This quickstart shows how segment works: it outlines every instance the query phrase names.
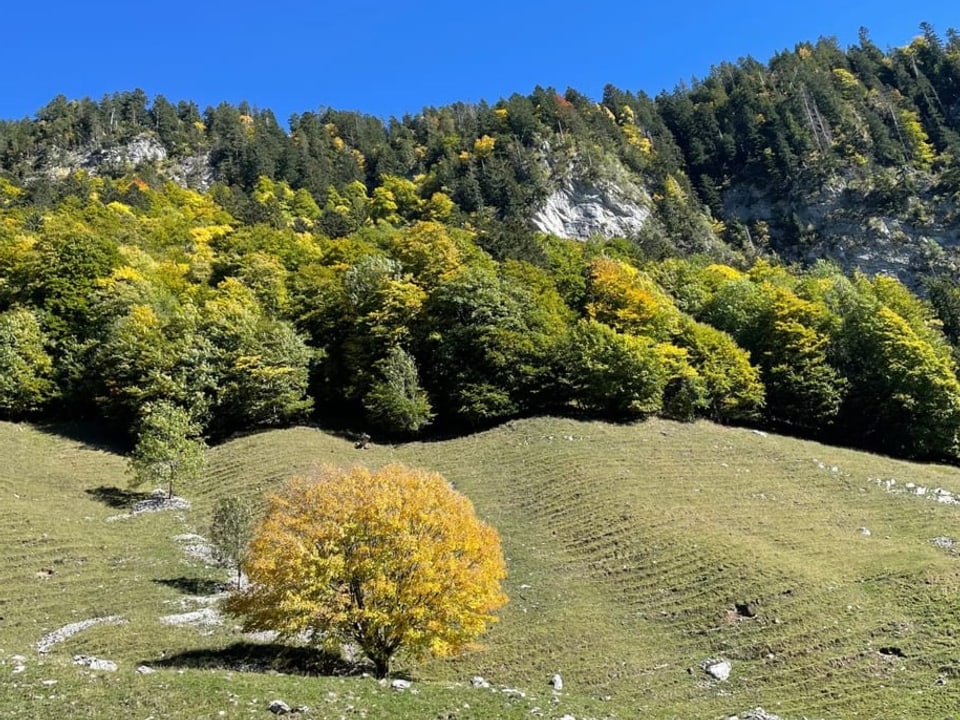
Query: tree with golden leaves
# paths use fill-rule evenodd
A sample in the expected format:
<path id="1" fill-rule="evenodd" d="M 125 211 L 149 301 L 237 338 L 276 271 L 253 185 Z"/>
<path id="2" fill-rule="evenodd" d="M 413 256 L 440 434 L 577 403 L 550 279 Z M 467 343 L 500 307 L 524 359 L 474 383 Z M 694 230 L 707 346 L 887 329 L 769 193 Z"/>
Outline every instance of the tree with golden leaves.
<path id="1" fill-rule="evenodd" d="M 294 478 L 281 492 L 269 498 L 266 514 L 255 530 L 245 563 L 249 586 L 227 599 L 227 611 L 241 617 L 246 631 L 274 630 L 287 638 L 305 634 L 327 650 L 337 651 L 345 643 L 356 643 L 373 664 L 378 678 L 389 674 L 391 660 L 399 650 L 414 659 L 429 655 L 444 657 L 467 649 L 497 617 L 493 613 L 508 600 L 501 587 L 506 571 L 497 531 L 476 517 L 472 504 L 439 474 L 392 464 L 374 472 L 360 466 L 347 471 L 324 466 L 308 478 Z"/>

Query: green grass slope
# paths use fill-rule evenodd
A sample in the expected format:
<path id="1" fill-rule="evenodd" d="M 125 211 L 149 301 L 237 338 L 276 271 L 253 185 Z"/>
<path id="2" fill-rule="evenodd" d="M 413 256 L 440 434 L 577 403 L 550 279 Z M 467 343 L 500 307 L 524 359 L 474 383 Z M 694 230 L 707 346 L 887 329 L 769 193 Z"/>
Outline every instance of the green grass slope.
<path id="1" fill-rule="evenodd" d="M 938 501 L 934 488 L 960 493 L 960 470 L 915 464 L 735 428 L 656 421 L 626 426 L 537 418 L 450 441 L 354 449 L 350 442 L 305 427 L 244 437 L 210 450 L 208 474 L 199 486 L 183 490 L 194 508 L 118 519 L 129 500 L 124 460 L 110 452 L 24 426 L 0 425 L 0 717 L 267 717 L 266 704 L 275 697 L 311 708 L 305 717 L 592 717 L 723 718 L 760 706 L 784 718 L 943 718 L 960 705 L 960 651 L 957 647 L 960 567 L 950 541 L 960 537 L 959 506 Z M 408 669 L 417 692 L 396 692 L 365 677 L 297 673 L 294 653 L 265 672 L 279 649 L 243 637 L 230 622 L 168 625 L 161 618 L 204 610 L 224 573 L 185 553 L 191 532 L 204 533 L 210 511 L 220 494 L 257 496 L 319 462 L 376 466 L 393 460 L 438 470 L 473 499 L 479 513 L 501 531 L 509 567 L 509 604 L 477 653 Z M 35 646 L 46 634 L 84 619 L 117 618 L 79 631 L 40 654 Z M 729 660 L 733 669 L 727 682 L 715 681 L 699 667 L 706 658 Z M 72 663 L 81 654 L 114 660 L 117 672 L 98 672 Z M 482 675 L 497 689 L 520 688 L 525 697 L 469 686 L 473 675 Z M 562 692 L 554 694 L 546 683 L 555 671 L 565 678 Z M 140 663 L 155 668 L 153 674 L 137 674 Z"/>

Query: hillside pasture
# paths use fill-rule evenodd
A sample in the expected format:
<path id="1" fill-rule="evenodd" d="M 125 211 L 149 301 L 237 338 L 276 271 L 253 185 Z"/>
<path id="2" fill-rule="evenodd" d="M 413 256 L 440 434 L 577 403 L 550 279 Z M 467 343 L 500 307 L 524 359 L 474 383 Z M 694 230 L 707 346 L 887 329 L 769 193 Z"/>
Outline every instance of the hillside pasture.
<path id="1" fill-rule="evenodd" d="M 193 508 L 130 516 L 132 503 L 144 497 L 129 490 L 126 460 L 111 450 L 25 425 L 0 425 L 0 717 L 267 717 L 266 704 L 275 697 L 311 708 L 305 717 L 596 717 L 725 718 L 759 706 L 786 719 L 946 717 L 957 708 L 960 656 L 955 647 L 960 582 L 958 505 L 945 501 L 960 493 L 960 473 L 953 467 L 917 464 L 736 428 L 655 420 L 627 425 L 542 418 L 513 422 L 483 433 L 450 440 L 357 448 L 349 440 L 306 427 L 240 437 L 209 450 L 208 472 L 197 486 L 181 489 Z M 307 473 L 317 463 L 376 466 L 397 461 L 439 471 L 473 500 L 479 514 L 500 530 L 508 563 L 508 604 L 478 650 L 456 659 L 397 668 L 417 692 L 391 690 L 351 667 L 243 634 L 214 610 L 229 573 L 203 561 L 203 539 L 212 509 L 222 494 L 260 498 L 292 475 Z M 39 651 L 36 646 L 54 633 L 88 620 L 101 620 Z M 700 667 L 708 659 L 731 663 L 727 681 L 715 680 Z M 78 655 L 112 660 L 115 673 L 73 664 Z M 559 671 L 564 688 L 556 693 L 546 683 Z M 471 687 L 477 674 L 493 687 Z"/>

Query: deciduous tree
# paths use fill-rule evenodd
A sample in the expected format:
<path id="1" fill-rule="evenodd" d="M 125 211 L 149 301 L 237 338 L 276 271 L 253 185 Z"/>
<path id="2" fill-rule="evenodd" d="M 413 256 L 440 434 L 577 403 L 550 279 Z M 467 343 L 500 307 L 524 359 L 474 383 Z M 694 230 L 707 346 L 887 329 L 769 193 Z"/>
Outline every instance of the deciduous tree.
<path id="1" fill-rule="evenodd" d="M 144 406 L 137 442 L 130 461 L 134 487 L 146 484 L 156 484 L 167 485 L 169 497 L 173 497 L 175 483 L 189 482 L 199 478 L 205 466 L 205 453 L 206 445 L 200 434 L 200 427 L 191 418 L 186 410 L 167 401 L 158 401 Z"/>
<path id="2" fill-rule="evenodd" d="M 234 496 L 225 496 L 218 501 L 213 513 L 210 528 L 210 537 L 218 560 L 233 567 L 237 574 L 237 589 L 241 588 L 242 576 L 242 564 L 246 558 L 255 518 L 253 505 L 246 499 Z"/>
<path id="3" fill-rule="evenodd" d="M 386 677 L 395 654 L 447 656 L 467 648 L 496 618 L 493 613 L 507 601 L 500 584 L 506 573 L 497 532 L 477 518 L 470 501 L 436 473 L 391 464 L 375 472 L 359 467 L 346 471 L 323 467 L 309 478 L 296 478 L 269 500 L 266 515 L 256 528 L 245 567 L 251 584 L 228 600 L 226 609 L 242 618 L 246 630 L 273 630 L 288 638 L 307 632 L 314 642 L 336 651 L 343 642 L 356 643 L 373 663 L 378 677 Z"/>

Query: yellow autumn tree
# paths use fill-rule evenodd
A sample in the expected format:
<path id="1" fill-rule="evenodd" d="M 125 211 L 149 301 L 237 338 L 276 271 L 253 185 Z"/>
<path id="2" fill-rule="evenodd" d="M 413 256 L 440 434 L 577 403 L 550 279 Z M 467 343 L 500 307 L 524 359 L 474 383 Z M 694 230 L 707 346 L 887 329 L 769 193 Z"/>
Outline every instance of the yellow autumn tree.
<path id="1" fill-rule="evenodd" d="M 496 618 L 493 613 L 508 600 L 500 585 L 506 573 L 498 532 L 477 518 L 471 502 L 437 473 L 390 464 L 375 472 L 359 466 L 347 471 L 323 466 L 310 477 L 293 479 L 281 492 L 269 498 L 266 513 L 254 532 L 245 564 L 250 585 L 227 600 L 228 611 L 242 618 L 247 631 L 273 630 L 288 638 L 305 633 L 322 648 L 335 652 L 345 643 L 355 643 L 373 664 L 378 678 L 387 676 L 394 655 L 400 651 L 413 660 L 427 655 L 448 656 L 468 648 Z"/>

